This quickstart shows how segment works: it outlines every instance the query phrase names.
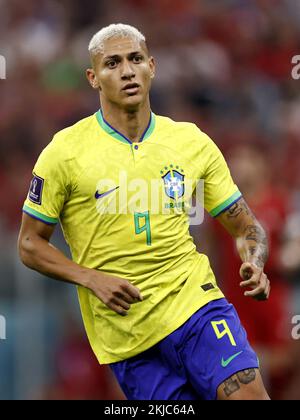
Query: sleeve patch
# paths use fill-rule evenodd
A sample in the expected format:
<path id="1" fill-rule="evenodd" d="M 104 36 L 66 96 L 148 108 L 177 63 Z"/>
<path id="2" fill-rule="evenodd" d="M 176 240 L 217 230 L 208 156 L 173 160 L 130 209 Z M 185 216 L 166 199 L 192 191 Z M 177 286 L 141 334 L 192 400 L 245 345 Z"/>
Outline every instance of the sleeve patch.
<path id="1" fill-rule="evenodd" d="M 36 175 L 35 174 L 31 182 L 28 196 L 29 200 L 36 204 L 41 205 L 42 203 L 42 194 L 44 183 L 44 179 Z"/>

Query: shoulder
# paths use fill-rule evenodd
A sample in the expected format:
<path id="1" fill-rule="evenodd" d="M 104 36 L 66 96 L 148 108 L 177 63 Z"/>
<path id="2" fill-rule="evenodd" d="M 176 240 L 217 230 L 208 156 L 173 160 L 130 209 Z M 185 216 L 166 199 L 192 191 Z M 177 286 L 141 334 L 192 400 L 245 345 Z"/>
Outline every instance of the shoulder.
<path id="1" fill-rule="evenodd" d="M 213 149 L 217 147 L 212 139 L 204 132 L 194 123 L 190 122 L 175 121 L 168 117 L 158 115 L 156 116 L 157 126 L 158 132 L 162 135 L 169 136 L 176 140 L 184 147 L 188 147 L 189 144 L 201 150 L 204 149 Z"/>
<path id="2" fill-rule="evenodd" d="M 81 120 L 77 122 L 73 125 L 65 128 L 56 133 L 53 138 L 48 144 L 42 152 L 41 155 L 49 158 L 52 157 L 56 160 L 61 160 L 65 161 L 72 158 L 78 149 L 81 148 L 84 143 L 84 139 L 90 136 L 91 133 L 95 130 L 96 124 L 96 119 L 94 114 Z"/>
<path id="3" fill-rule="evenodd" d="M 73 125 L 63 129 L 55 134 L 51 143 L 62 146 L 66 143 L 70 144 L 75 143 L 79 140 L 82 141 L 83 137 L 89 136 L 89 133 L 95 130 L 96 122 L 96 118 L 94 114 L 85 118 L 77 122 Z"/>
<path id="4" fill-rule="evenodd" d="M 188 122 L 175 121 L 169 117 L 158 115 L 156 115 L 156 119 L 158 128 L 162 130 L 181 131 L 186 131 L 196 133 L 201 131 L 194 123 Z"/>

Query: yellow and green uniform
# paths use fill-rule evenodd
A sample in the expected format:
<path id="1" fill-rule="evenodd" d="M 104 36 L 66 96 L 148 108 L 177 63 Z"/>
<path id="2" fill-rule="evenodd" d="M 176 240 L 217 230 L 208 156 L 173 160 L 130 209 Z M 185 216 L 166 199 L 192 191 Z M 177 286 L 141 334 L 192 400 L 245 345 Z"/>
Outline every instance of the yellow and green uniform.
<path id="1" fill-rule="evenodd" d="M 222 154 L 210 138 L 191 123 L 177 123 L 168 118 L 151 114 L 149 125 L 139 143 L 132 143 L 107 123 L 99 112 L 56 134 L 51 142 L 42 152 L 33 170 L 34 177 L 23 210 L 27 214 L 49 224 L 61 223 L 65 238 L 70 247 L 73 260 L 79 264 L 108 274 L 126 279 L 141 290 L 143 301 L 132 305 L 127 317 L 122 317 L 107 307 L 89 290 L 79 286 L 78 290 L 81 309 L 86 330 L 92 347 L 100 363 L 111 363 L 131 357 L 151 347 L 179 327 L 200 308 L 209 302 L 224 297 L 218 287 L 206 256 L 197 252 L 189 231 L 189 216 L 177 208 L 184 208 L 191 194 L 185 186 L 187 179 L 195 186 L 200 179 L 204 180 L 204 207 L 212 216 L 216 216 L 240 198 L 241 194 L 234 183 Z M 147 187 L 148 191 L 159 190 L 159 200 L 151 191 L 142 199 L 136 197 Z"/>

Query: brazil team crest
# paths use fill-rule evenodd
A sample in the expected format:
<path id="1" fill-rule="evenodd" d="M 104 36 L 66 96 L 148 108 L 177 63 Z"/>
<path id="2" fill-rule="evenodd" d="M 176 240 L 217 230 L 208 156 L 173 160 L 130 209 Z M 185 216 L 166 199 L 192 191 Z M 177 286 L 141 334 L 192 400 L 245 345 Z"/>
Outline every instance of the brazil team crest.
<path id="1" fill-rule="evenodd" d="M 171 199 L 177 200 L 183 196 L 185 191 L 184 181 L 185 175 L 180 172 L 185 172 L 182 169 L 179 173 L 180 168 L 178 166 L 174 168 L 174 166 L 170 164 L 170 167 L 165 167 L 165 170 L 169 170 L 168 171 L 162 178 L 164 182 L 165 191 L 168 197 L 173 198 Z M 162 170 L 161 173 L 165 173 Z"/>

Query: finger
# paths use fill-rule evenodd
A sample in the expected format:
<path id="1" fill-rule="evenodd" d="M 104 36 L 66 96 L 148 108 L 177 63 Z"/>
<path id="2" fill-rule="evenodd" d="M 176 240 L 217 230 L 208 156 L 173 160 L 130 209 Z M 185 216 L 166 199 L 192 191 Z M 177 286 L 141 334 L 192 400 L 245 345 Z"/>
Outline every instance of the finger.
<path id="1" fill-rule="evenodd" d="M 270 295 L 270 288 L 269 287 L 265 290 L 264 294 L 264 298 L 265 296 L 264 300 L 268 300 Z"/>
<path id="2" fill-rule="evenodd" d="M 111 303 L 112 303 L 116 305 L 121 307 L 127 311 L 130 309 L 130 305 L 125 301 L 122 299 L 115 296 L 111 299 Z"/>
<path id="3" fill-rule="evenodd" d="M 116 296 L 119 298 L 123 299 L 126 302 L 130 304 L 136 303 L 138 299 L 133 297 L 125 291 L 121 291 L 123 292 L 116 292 L 115 295 Z"/>
<path id="4" fill-rule="evenodd" d="M 244 281 L 240 283 L 240 287 L 244 287 L 257 286 L 258 282 L 257 279 L 253 278 L 249 279 L 251 280 Z"/>
<path id="5" fill-rule="evenodd" d="M 240 283 L 240 286 L 243 287 L 259 286 L 259 285 L 263 287 L 267 280 L 268 280 L 266 275 L 263 272 L 258 275 L 257 273 L 256 273 L 252 275 L 251 279 L 244 281 Z"/>
<path id="6" fill-rule="evenodd" d="M 260 286 L 256 288 L 251 291 L 246 291 L 244 294 L 244 296 L 254 297 L 259 295 L 264 294 L 265 289 Z"/>
<path id="7" fill-rule="evenodd" d="M 265 279 L 264 283 L 265 283 L 263 287 L 263 291 L 255 296 L 254 297 L 255 300 L 259 301 L 263 301 L 268 300 L 270 293 L 271 285 L 270 287 L 270 282 L 266 276 L 265 274 Z"/>
<path id="8" fill-rule="evenodd" d="M 270 295 L 271 286 L 269 280 L 265 290 L 266 299 L 268 299 Z"/>
<path id="9" fill-rule="evenodd" d="M 267 300 L 267 296 L 265 292 L 262 293 L 254 297 L 255 300 L 258 301 L 265 301 Z"/>
<path id="10" fill-rule="evenodd" d="M 123 286 L 123 290 L 127 292 L 128 294 L 134 298 L 139 300 L 142 301 L 143 299 L 142 294 L 141 296 L 140 290 L 131 284 L 129 283 L 128 283 Z"/>
<path id="11" fill-rule="evenodd" d="M 111 309 L 118 314 L 122 316 L 127 316 L 128 314 L 123 308 L 119 306 L 112 303 L 107 305 L 110 309 Z"/>
<path id="12" fill-rule="evenodd" d="M 267 288 L 270 284 L 270 282 L 265 273 L 262 273 L 259 280 L 258 284 L 263 288 L 266 290 Z"/>

